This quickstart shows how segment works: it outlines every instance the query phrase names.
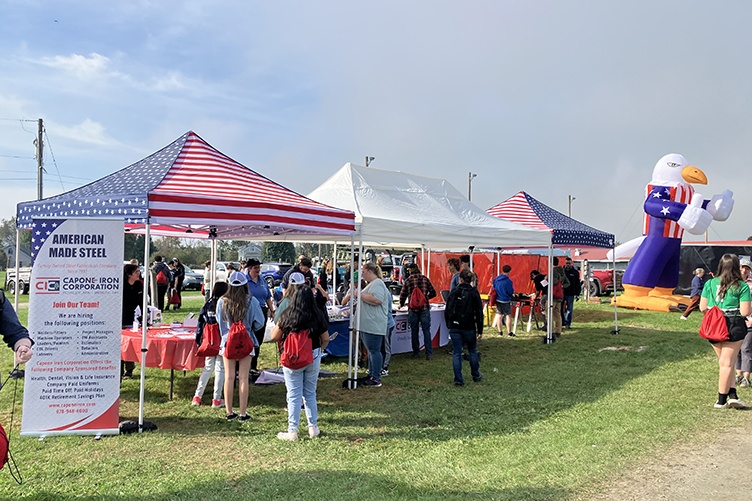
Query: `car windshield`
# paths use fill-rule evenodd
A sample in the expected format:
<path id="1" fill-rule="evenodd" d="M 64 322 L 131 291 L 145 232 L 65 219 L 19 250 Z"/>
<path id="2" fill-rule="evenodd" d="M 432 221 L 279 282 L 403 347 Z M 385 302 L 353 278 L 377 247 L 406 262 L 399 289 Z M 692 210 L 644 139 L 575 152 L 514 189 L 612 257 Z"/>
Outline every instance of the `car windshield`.
<path id="1" fill-rule="evenodd" d="M 189 267 L 185 265 L 184 264 L 185 273 L 194 273 L 194 270 Z"/>

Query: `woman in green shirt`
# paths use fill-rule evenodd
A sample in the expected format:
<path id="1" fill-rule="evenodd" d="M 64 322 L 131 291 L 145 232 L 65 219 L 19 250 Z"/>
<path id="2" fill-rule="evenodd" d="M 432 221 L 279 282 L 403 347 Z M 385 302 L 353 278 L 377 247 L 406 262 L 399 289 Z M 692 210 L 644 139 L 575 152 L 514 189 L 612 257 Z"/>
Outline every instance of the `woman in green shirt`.
<path id="1" fill-rule="evenodd" d="M 718 398 L 714 408 L 744 408 L 748 406 L 736 395 L 734 365 L 746 333 L 746 325 L 743 319 L 752 314 L 752 297 L 749 286 L 743 281 L 738 257 L 733 254 L 724 254 L 719 263 L 716 277 L 708 281 L 704 286 L 700 303 L 700 310 L 704 312 L 713 306 L 717 306 L 724 311 L 729 329 L 729 340 L 720 342 L 711 342 L 717 356 L 719 365 Z"/>

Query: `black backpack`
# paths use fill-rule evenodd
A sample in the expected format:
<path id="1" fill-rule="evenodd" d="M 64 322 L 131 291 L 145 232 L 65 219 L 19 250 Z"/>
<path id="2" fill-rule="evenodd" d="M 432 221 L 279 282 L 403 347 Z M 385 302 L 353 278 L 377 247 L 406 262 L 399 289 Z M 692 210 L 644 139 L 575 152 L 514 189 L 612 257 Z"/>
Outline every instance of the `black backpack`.
<path id="1" fill-rule="evenodd" d="M 474 326 L 475 320 L 471 294 L 472 287 L 457 286 L 450 294 L 448 305 L 447 326 L 450 328 L 454 327 L 469 328 L 470 324 Z"/>

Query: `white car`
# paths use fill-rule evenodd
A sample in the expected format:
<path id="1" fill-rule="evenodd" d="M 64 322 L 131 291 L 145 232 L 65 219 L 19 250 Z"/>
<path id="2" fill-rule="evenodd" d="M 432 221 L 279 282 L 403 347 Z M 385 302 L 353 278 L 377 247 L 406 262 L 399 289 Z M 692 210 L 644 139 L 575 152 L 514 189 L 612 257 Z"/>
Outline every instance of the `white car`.
<path id="1" fill-rule="evenodd" d="M 228 282 L 228 265 L 231 264 L 233 265 L 236 271 L 241 271 L 239 263 L 227 261 L 223 262 L 221 261 L 216 263 L 216 282 Z"/>

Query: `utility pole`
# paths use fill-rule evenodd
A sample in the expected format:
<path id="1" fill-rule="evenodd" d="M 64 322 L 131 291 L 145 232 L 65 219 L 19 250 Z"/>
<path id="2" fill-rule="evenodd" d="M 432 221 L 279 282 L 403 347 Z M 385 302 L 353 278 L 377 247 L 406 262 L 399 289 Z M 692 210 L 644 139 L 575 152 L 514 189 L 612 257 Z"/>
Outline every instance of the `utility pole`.
<path id="1" fill-rule="evenodd" d="M 571 196 L 573 195 L 568 195 L 568 217 L 572 218 L 572 201 L 576 200 L 576 197 Z"/>
<path id="2" fill-rule="evenodd" d="M 43 119 L 39 118 L 38 121 L 38 134 L 35 142 L 36 148 L 36 154 L 38 174 L 37 187 L 37 199 L 40 200 L 43 198 L 43 174 L 44 170 L 43 163 Z"/>
<path id="3" fill-rule="evenodd" d="M 376 158 L 371 156 L 366 156 L 365 159 L 365 167 L 369 167 L 370 163 Z"/>

